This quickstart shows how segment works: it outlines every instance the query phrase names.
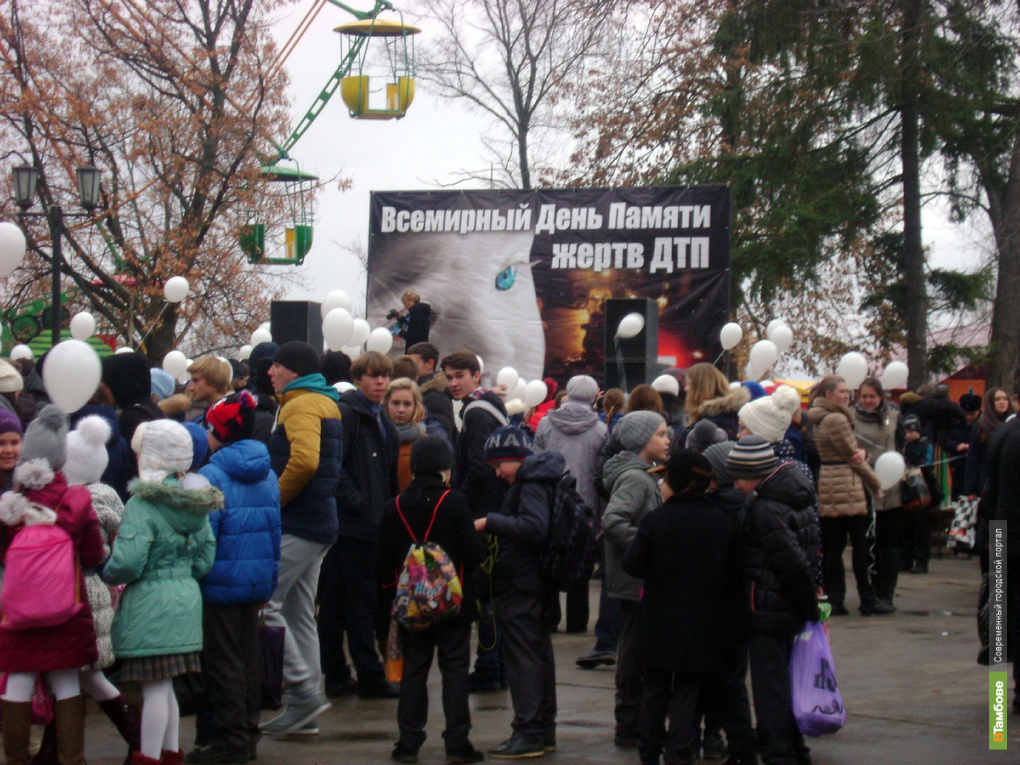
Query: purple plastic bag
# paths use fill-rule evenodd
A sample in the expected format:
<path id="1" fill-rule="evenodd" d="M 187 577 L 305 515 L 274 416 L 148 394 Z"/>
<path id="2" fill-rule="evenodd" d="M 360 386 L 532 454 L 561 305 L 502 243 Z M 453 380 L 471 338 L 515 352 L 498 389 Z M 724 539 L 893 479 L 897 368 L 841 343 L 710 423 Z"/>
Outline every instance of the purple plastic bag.
<path id="1" fill-rule="evenodd" d="M 793 712 L 801 733 L 806 736 L 817 737 L 838 731 L 846 722 L 846 711 L 837 685 L 832 654 L 827 635 L 822 624 L 809 622 L 797 636 L 792 650 L 789 667 L 791 682 Z"/>

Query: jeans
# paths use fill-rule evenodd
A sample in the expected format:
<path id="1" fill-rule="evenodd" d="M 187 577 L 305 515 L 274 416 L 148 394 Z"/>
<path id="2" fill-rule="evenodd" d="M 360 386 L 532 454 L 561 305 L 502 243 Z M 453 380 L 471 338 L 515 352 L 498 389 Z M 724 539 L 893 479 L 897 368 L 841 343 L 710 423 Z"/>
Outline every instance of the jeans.
<path id="1" fill-rule="evenodd" d="M 258 642 L 258 604 L 223 606 L 203 604 L 203 672 L 208 698 L 213 714 L 212 744 L 214 748 L 233 751 L 244 750 L 259 740 L 258 726 L 261 708 L 261 655 Z"/>
<path id="2" fill-rule="evenodd" d="M 807 759 L 810 751 L 805 745 L 793 713 L 789 661 L 795 635 L 752 634 L 748 642 L 750 666 L 759 748 L 762 760 L 772 765 L 794 765 Z"/>
<path id="3" fill-rule="evenodd" d="M 634 601 L 620 600 L 621 616 L 621 628 L 619 636 L 617 669 L 615 680 L 616 684 L 615 707 L 616 734 L 621 737 L 635 739 L 639 738 L 640 732 L 639 720 L 643 687 L 637 628 L 639 603 Z"/>
<path id="4" fill-rule="evenodd" d="M 286 627 L 283 671 L 286 688 L 283 703 L 291 704 L 320 692 L 321 680 L 320 650 L 315 615 L 315 597 L 321 564 L 329 548 L 329 544 L 307 540 L 290 534 L 282 534 L 278 585 L 264 611 L 266 625 Z"/>
<path id="5" fill-rule="evenodd" d="M 846 546 L 848 535 L 852 546 L 852 565 L 862 606 L 873 605 L 874 592 L 871 584 L 869 570 L 869 547 L 867 539 L 869 520 L 867 515 L 828 517 L 821 518 L 821 535 L 824 554 L 824 570 L 825 590 L 834 607 L 843 606 L 846 592 L 845 571 L 842 557 Z"/>

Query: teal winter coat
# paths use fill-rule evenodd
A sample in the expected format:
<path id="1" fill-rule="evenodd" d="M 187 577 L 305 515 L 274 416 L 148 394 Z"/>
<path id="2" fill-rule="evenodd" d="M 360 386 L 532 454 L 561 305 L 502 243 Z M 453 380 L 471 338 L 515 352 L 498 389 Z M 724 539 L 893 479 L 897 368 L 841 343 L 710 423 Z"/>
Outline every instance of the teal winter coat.
<path id="1" fill-rule="evenodd" d="M 126 504 L 122 523 L 109 560 L 104 568 L 103 577 L 108 584 L 126 584 L 112 626 L 114 649 L 117 657 L 126 658 L 190 653 L 202 650 L 202 600 L 198 582 L 212 568 L 215 557 L 215 540 L 209 521 L 209 514 L 223 507 L 223 494 L 213 487 L 186 490 L 179 487 L 176 478 L 168 477 L 161 485 L 134 480 L 128 488 L 132 496 Z"/>

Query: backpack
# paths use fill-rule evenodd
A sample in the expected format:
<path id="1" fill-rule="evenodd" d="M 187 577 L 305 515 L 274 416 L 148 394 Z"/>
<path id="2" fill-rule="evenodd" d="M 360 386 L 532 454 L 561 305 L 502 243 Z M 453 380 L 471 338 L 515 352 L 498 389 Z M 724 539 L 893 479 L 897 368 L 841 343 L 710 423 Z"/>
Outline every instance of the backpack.
<path id="1" fill-rule="evenodd" d="M 391 611 L 392 618 L 400 625 L 411 632 L 419 632 L 454 617 L 460 613 L 463 596 L 462 586 L 457 571 L 445 550 L 439 544 L 428 542 L 428 537 L 435 520 L 438 509 L 450 491 L 446 491 L 436 504 L 431 521 L 421 542 L 417 540 L 400 508 L 399 497 L 396 498 L 396 509 L 411 538 L 412 542 L 397 580 L 395 599 Z"/>
<path id="2" fill-rule="evenodd" d="M 73 540 L 66 530 L 55 524 L 56 514 L 49 510 L 52 520 L 26 526 L 16 533 L 6 553 L 2 589 L 0 593 L 0 625 L 7 629 L 23 630 L 60 625 L 67 622 L 80 612 L 84 606 L 81 589 L 81 571 Z"/>
<path id="3" fill-rule="evenodd" d="M 596 512 L 587 505 L 577 492 L 575 479 L 567 470 L 556 483 L 554 496 L 551 509 L 548 535 L 539 554 L 539 570 L 546 582 L 561 591 L 567 591 L 591 579 L 596 558 Z"/>

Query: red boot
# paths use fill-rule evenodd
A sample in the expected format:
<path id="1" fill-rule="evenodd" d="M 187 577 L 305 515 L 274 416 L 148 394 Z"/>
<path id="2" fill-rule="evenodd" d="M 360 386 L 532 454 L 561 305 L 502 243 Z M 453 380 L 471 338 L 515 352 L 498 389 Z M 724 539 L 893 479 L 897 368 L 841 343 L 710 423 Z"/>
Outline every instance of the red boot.
<path id="1" fill-rule="evenodd" d="M 159 765 L 183 765 L 184 761 L 184 754 L 182 750 L 176 751 L 163 750 L 159 761 Z"/>
<path id="2" fill-rule="evenodd" d="M 147 757 L 140 752 L 133 752 L 131 755 L 131 765 L 158 765 L 162 761 Z"/>

